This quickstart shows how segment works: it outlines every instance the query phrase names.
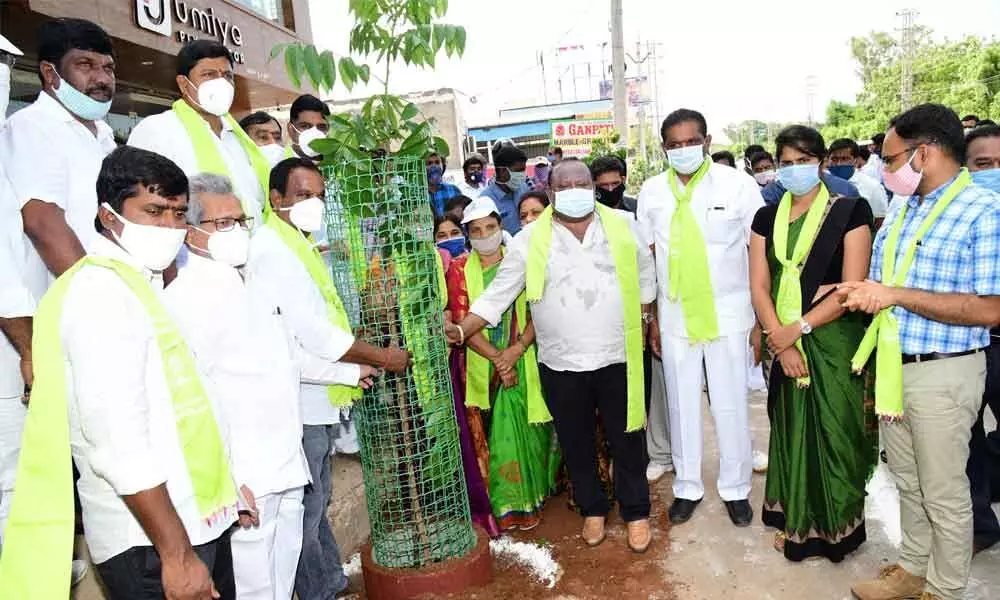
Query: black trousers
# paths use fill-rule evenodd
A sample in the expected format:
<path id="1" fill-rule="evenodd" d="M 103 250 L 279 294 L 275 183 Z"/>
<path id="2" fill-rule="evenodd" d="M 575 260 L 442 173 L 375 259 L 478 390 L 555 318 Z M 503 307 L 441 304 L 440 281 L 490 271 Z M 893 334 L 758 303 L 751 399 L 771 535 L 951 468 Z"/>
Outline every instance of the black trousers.
<path id="1" fill-rule="evenodd" d="M 986 351 L 987 369 L 986 382 L 983 403 L 980 409 L 978 419 L 973 427 L 970 443 L 970 453 L 967 469 L 972 498 L 975 544 L 985 547 L 1000 542 L 1000 523 L 991 507 L 991 500 L 999 490 L 992 490 L 991 479 L 996 471 L 1000 471 L 1000 455 L 994 445 L 989 443 L 984 426 L 984 409 L 989 406 L 995 417 L 1000 419 L 1000 342 L 994 341 Z"/>
<path id="2" fill-rule="evenodd" d="M 596 415 L 599 411 L 611 449 L 615 494 L 620 505 L 621 516 L 627 522 L 648 518 L 650 511 L 650 496 L 645 471 L 648 460 L 644 430 L 626 433 L 626 404 L 627 394 L 626 369 L 624 364 L 615 364 L 595 371 L 587 372 L 555 371 L 540 364 L 540 377 L 573 487 L 574 499 L 584 516 L 607 516 L 610 507 L 599 478 L 596 466 Z"/>
<path id="3" fill-rule="evenodd" d="M 132 548 L 98 565 L 97 568 L 108 592 L 108 600 L 162 600 L 164 596 L 161 580 L 161 562 L 158 554 L 152 546 L 141 546 Z M 206 565 L 222 600 L 236 600 L 236 595 L 230 539 L 231 532 L 227 531 L 224 535 L 212 542 L 194 547 L 195 553 Z"/>

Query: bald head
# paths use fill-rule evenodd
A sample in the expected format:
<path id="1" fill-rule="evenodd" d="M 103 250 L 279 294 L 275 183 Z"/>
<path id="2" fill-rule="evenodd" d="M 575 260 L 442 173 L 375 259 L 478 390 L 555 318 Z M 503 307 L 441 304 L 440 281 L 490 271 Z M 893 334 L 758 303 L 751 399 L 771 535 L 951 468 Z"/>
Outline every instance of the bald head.
<path id="1" fill-rule="evenodd" d="M 550 186 L 553 192 L 557 192 L 563 190 L 573 188 L 594 188 L 593 179 L 589 167 L 583 162 L 577 159 L 570 158 L 559 161 L 551 172 L 550 181 Z"/>

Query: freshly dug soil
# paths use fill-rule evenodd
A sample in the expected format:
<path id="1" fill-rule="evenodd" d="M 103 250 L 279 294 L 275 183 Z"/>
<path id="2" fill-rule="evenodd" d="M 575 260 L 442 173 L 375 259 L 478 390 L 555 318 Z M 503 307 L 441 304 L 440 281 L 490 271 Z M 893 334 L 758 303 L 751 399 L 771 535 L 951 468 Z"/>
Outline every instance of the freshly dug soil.
<path id="1" fill-rule="evenodd" d="M 518 541 L 549 544 L 554 558 L 563 570 L 562 577 L 552 590 L 537 582 L 526 568 L 503 557 L 494 557 L 494 581 L 487 586 L 445 596 L 424 596 L 420 600 L 601 600 L 609 599 L 650 600 L 677 600 L 672 587 L 667 581 L 663 563 L 669 548 L 669 522 L 666 516 L 666 509 L 652 485 L 653 506 L 652 517 L 653 542 L 645 554 L 636 554 L 628 549 L 625 525 L 615 512 L 609 516 L 606 541 L 596 548 L 588 548 L 579 536 L 583 519 L 570 509 L 565 495 L 553 497 L 547 503 L 541 524 L 531 532 L 513 532 L 512 538 Z M 359 590 L 363 585 L 359 577 L 353 582 Z M 361 598 L 367 598 L 362 591 Z"/>

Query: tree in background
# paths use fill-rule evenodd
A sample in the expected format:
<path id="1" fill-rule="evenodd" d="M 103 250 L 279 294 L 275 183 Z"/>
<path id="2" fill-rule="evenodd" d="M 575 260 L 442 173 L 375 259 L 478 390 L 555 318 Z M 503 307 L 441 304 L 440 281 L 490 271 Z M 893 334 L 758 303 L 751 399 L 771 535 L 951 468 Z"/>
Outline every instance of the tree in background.
<path id="1" fill-rule="evenodd" d="M 930 29 L 922 27 L 916 31 L 913 70 L 913 103 L 935 102 L 945 104 L 961 114 L 973 113 L 983 118 L 1000 116 L 1000 42 L 969 36 L 961 40 L 933 42 Z M 857 139 L 869 138 L 874 132 L 884 131 L 890 119 L 902 110 L 900 95 L 902 67 L 902 50 L 897 39 L 886 32 L 873 32 L 865 37 L 851 38 L 851 48 L 863 86 L 854 104 L 834 100 L 827 106 L 825 126 L 821 129 L 824 137 L 830 140 L 842 137 Z"/>

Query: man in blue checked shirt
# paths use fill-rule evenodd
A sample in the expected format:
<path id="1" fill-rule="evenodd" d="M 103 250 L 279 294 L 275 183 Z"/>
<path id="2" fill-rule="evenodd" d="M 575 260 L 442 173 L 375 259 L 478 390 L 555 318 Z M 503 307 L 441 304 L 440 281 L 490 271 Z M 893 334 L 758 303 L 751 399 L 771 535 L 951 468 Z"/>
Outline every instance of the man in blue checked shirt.
<path id="1" fill-rule="evenodd" d="M 457 186 L 443 181 L 443 177 L 446 167 L 446 159 L 435 151 L 425 156 L 425 163 L 427 174 L 429 200 L 434 216 L 441 216 L 444 212 L 447 201 L 462 195 L 461 191 Z"/>
<path id="2" fill-rule="evenodd" d="M 869 281 L 841 284 L 841 294 L 847 309 L 876 314 L 889 307 L 898 321 L 899 343 L 902 354 L 902 418 L 880 422 L 880 435 L 899 490 L 902 537 L 898 564 L 883 569 L 878 579 L 856 584 L 852 590 L 859 600 L 886 600 L 909 598 L 960 600 L 967 583 L 973 543 L 973 514 L 966 468 L 972 427 L 977 418 L 984 391 L 986 368 L 984 349 L 990 345 L 989 328 L 1000 323 L 1000 195 L 971 182 L 964 168 L 965 144 L 961 122 L 953 111 L 941 105 L 923 104 L 892 120 L 883 145 L 884 184 L 899 197 L 875 240 Z M 895 272 L 906 271 L 901 287 L 882 285 L 886 248 L 896 237 Z M 903 257 L 911 247 L 916 249 L 909 270 Z"/>

